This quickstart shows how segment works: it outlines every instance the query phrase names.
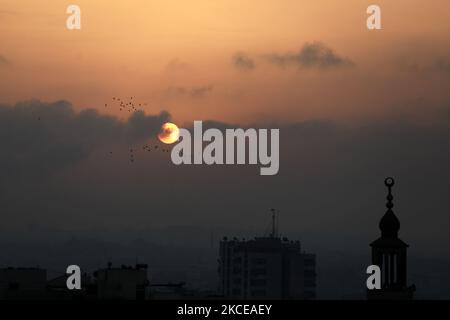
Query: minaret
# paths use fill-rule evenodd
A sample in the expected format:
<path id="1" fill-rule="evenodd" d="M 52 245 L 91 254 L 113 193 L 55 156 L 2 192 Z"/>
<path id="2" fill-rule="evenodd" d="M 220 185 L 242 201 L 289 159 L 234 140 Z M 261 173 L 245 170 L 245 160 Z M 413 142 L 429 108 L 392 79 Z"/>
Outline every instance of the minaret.
<path id="1" fill-rule="evenodd" d="M 385 184 L 388 189 L 387 201 L 386 205 L 387 211 L 381 219 L 379 223 L 379 227 L 381 231 L 381 237 L 370 244 L 372 248 L 372 265 L 376 265 L 380 267 L 381 271 L 381 289 L 368 290 L 368 299 L 412 299 L 415 288 L 414 286 L 407 287 L 407 251 L 408 245 L 398 238 L 398 232 L 400 228 L 400 222 L 392 210 L 393 206 L 393 201 L 392 188 L 395 182 L 393 178 L 389 177 L 385 179 Z"/>

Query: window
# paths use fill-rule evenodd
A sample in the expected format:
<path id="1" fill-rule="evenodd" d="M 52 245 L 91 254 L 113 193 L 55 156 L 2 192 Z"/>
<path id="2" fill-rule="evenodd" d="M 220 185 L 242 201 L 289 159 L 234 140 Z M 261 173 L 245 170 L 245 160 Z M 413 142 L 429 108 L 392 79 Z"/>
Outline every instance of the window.
<path id="1" fill-rule="evenodd" d="M 310 270 L 305 270 L 304 273 L 305 277 L 314 277 L 316 275 L 315 272 L 316 271 Z"/>
<path id="2" fill-rule="evenodd" d="M 252 263 L 257 265 L 266 264 L 267 262 L 268 261 L 264 258 L 254 258 L 253 260 L 252 258 Z"/>
<path id="3" fill-rule="evenodd" d="M 305 279 L 304 283 L 305 287 L 315 287 L 316 285 L 315 280 L 311 279 Z"/>
<path id="4" fill-rule="evenodd" d="M 266 269 L 262 268 L 258 268 L 256 269 L 252 269 L 251 271 L 251 275 L 253 276 L 257 276 L 266 275 L 267 273 Z"/>
<path id="5" fill-rule="evenodd" d="M 265 286 L 267 283 L 266 279 L 253 279 L 251 280 L 250 281 L 250 285 L 253 286 Z"/>
<path id="6" fill-rule="evenodd" d="M 313 259 L 305 259 L 304 261 L 304 265 L 307 266 L 315 266 L 315 260 Z"/>
<path id="7" fill-rule="evenodd" d="M 239 274 L 240 274 L 242 270 L 241 268 L 235 267 L 233 269 L 233 274 L 236 274 L 234 275 Z"/>

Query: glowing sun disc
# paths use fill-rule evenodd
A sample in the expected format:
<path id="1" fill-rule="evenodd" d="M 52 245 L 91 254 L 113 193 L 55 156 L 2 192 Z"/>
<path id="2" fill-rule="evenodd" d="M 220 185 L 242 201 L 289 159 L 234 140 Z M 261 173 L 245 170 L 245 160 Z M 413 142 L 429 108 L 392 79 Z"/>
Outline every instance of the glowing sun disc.
<path id="1" fill-rule="evenodd" d="M 161 129 L 158 135 L 158 139 L 162 142 L 166 144 L 171 144 L 177 141 L 178 141 L 179 137 L 180 134 L 179 129 L 175 124 L 169 122 L 165 123 L 161 126 Z"/>

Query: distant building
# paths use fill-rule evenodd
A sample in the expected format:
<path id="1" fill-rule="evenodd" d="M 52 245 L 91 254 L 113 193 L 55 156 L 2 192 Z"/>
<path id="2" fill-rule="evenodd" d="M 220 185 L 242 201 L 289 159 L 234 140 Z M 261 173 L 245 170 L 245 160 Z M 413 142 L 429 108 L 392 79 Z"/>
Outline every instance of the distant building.
<path id="1" fill-rule="evenodd" d="M 46 281 L 47 273 L 45 269 L 35 268 L 15 268 L 9 267 L 0 269 L 0 300 L 38 300 L 46 298 Z"/>
<path id="2" fill-rule="evenodd" d="M 108 268 L 98 270 L 93 274 L 96 279 L 97 291 L 97 299 L 114 299 L 137 300 L 142 300 L 147 299 L 149 282 L 147 278 L 147 265 L 143 264 L 138 264 L 134 267 L 130 266 L 122 266 L 119 268 L 113 268 L 110 262 Z"/>
<path id="3" fill-rule="evenodd" d="M 246 241 L 234 240 L 223 239 L 220 244 L 219 274 L 220 282 L 219 294 L 231 299 L 315 299 L 316 283 L 316 262 L 315 255 L 302 252 L 299 241 L 290 241 L 286 238 L 279 238 L 273 230 L 270 237 L 261 237 Z"/>
<path id="4" fill-rule="evenodd" d="M 415 288 L 414 286 L 407 286 L 407 251 L 408 245 L 398 238 L 398 232 L 400 228 L 400 222 L 392 210 L 393 206 L 391 189 L 394 184 L 394 179 L 388 177 L 384 182 L 388 189 L 387 203 L 386 206 L 388 210 L 380 220 L 379 227 L 381 231 L 381 237 L 370 244 L 372 248 L 372 264 L 380 267 L 381 271 L 381 289 L 367 290 L 368 299 L 374 299 L 399 300 L 412 299 Z"/>

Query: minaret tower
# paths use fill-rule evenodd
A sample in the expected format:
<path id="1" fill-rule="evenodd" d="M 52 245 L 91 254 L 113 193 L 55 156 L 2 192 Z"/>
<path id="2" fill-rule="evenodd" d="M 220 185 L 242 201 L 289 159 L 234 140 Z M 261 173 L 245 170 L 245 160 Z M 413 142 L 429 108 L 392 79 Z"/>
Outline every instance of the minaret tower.
<path id="1" fill-rule="evenodd" d="M 381 219 L 379 223 L 379 227 L 382 236 L 370 244 L 372 248 L 372 265 L 376 265 L 380 267 L 381 271 L 381 289 L 368 290 L 368 299 L 412 299 L 415 288 L 414 286 L 407 287 L 407 251 L 408 245 L 398 238 L 398 232 L 400 228 L 400 222 L 392 210 L 393 206 L 393 201 L 392 188 L 395 182 L 393 178 L 389 177 L 385 179 L 385 184 L 388 189 L 387 201 L 386 205 L 387 211 Z"/>

